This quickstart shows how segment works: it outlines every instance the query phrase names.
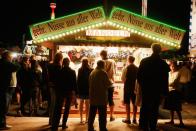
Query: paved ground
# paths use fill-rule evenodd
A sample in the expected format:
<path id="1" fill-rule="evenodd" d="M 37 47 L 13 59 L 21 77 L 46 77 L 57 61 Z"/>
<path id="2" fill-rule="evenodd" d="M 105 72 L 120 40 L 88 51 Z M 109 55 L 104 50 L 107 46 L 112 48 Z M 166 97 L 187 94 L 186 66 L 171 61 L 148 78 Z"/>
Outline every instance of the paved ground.
<path id="1" fill-rule="evenodd" d="M 182 111 L 183 116 L 183 120 L 185 124 L 186 127 L 182 129 L 183 128 L 179 128 L 176 126 L 178 125 L 174 126 L 163 124 L 167 121 L 169 121 L 169 112 L 165 110 L 160 109 L 160 113 L 159 126 L 160 131 L 196 131 L 196 104 L 183 104 L 183 113 Z M 46 117 L 22 117 L 8 116 L 7 119 L 8 124 L 12 125 L 13 126 L 11 130 L 9 131 L 49 131 L 48 120 L 48 118 Z M 139 131 L 138 126 L 139 125 L 131 125 L 133 124 L 128 125 L 121 122 L 124 115 L 120 114 L 122 115 L 116 115 L 116 120 L 113 122 L 108 122 L 107 127 L 109 131 Z M 83 124 L 82 126 L 79 122 L 79 115 L 77 114 L 73 115 L 70 115 L 70 117 L 68 120 L 68 127 L 67 131 L 86 131 L 87 129 L 87 125 Z M 98 131 L 98 122 L 96 118 L 95 125 L 95 129 Z M 176 117 L 175 122 L 177 125 L 179 121 L 177 118 Z M 59 129 L 60 130 L 61 130 L 60 126 Z"/>
<path id="2" fill-rule="evenodd" d="M 38 117 L 8 117 L 8 123 L 12 125 L 13 126 L 11 130 L 12 131 L 49 131 L 48 120 L 48 118 Z M 159 129 L 162 131 L 196 131 L 196 120 L 190 119 L 184 119 L 184 124 L 185 122 L 186 127 L 182 129 L 175 126 L 166 125 L 163 123 L 169 120 L 167 119 L 160 119 L 159 122 Z M 121 122 L 122 118 L 118 118 L 113 122 L 108 122 L 107 127 L 109 131 L 139 131 L 138 126 L 139 125 L 128 125 Z M 87 129 L 87 125 L 81 125 L 79 122 L 79 118 L 69 118 L 68 123 L 68 127 L 67 131 L 86 131 Z M 96 118 L 95 125 L 95 129 L 98 130 L 98 123 Z M 60 130 L 61 130 L 60 126 L 59 129 Z M 175 122 L 178 123 L 178 121 Z"/>

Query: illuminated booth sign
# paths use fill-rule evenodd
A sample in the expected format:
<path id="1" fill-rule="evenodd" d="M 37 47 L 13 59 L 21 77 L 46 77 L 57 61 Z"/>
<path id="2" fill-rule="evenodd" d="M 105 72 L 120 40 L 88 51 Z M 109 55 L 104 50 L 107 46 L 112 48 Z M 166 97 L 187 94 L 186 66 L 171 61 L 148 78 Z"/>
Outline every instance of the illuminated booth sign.
<path id="1" fill-rule="evenodd" d="M 130 33 L 134 33 L 142 36 L 162 43 L 168 46 L 172 47 L 179 48 L 182 40 L 184 36 L 185 30 L 180 29 L 163 23 L 134 13 L 117 7 L 113 8 L 110 15 L 106 20 L 106 18 L 103 7 L 98 7 L 70 15 L 55 19 L 31 25 L 30 28 L 31 35 L 33 39 L 33 43 L 41 43 L 47 41 L 58 39 L 68 35 L 72 35 L 81 31 L 86 31 L 86 36 L 99 36 L 103 37 L 107 36 L 112 37 L 112 36 L 117 37 L 130 37 Z M 98 29 L 102 26 L 109 27 L 114 27 L 118 30 L 110 30 Z"/>
<path id="2" fill-rule="evenodd" d="M 165 24 L 142 16 L 125 10 L 117 7 L 114 7 L 112 10 L 110 17 L 110 19 L 112 22 L 119 23 L 130 28 L 132 28 L 136 30 L 150 34 L 153 36 L 154 36 L 165 39 L 177 44 L 180 44 L 183 38 L 185 31 L 181 29 Z"/>
<path id="3" fill-rule="evenodd" d="M 77 26 L 79 27 L 84 26 L 88 24 L 100 23 L 101 22 L 104 20 L 105 20 L 105 16 L 104 11 L 102 7 L 99 7 L 95 8 L 81 12 L 71 15 L 66 16 L 61 18 L 56 18 L 58 19 L 51 20 L 41 23 L 40 23 L 33 25 L 30 26 L 30 31 L 33 38 L 34 39 L 40 39 L 46 37 L 51 36 L 55 34 L 59 34 L 66 31 L 71 30 L 71 29 L 76 27 Z"/>
<path id="4" fill-rule="evenodd" d="M 119 30 L 108 30 L 94 29 L 88 29 L 90 30 L 86 30 L 86 35 L 89 36 L 110 36 L 113 37 L 111 36 L 120 37 L 130 37 L 130 32 L 129 31 Z"/>

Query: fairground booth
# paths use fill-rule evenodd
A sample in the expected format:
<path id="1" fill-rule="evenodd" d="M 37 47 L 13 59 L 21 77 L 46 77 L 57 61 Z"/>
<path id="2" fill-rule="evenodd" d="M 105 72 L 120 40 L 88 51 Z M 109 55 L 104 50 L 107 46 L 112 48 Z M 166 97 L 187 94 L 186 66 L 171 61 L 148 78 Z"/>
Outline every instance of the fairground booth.
<path id="1" fill-rule="evenodd" d="M 183 38 L 185 31 L 176 27 L 157 21 L 123 9 L 118 7 L 113 7 L 111 11 L 109 16 L 106 16 L 103 7 L 98 7 L 83 11 L 73 14 L 31 25 L 30 26 L 30 30 L 32 37 L 34 45 L 38 45 L 43 46 L 50 50 L 49 53 L 49 58 L 52 59 L 55 53 L 61 51 L 64 56 L 69 56 L 71 60 L 71 67 L 77 71 L 81 64 L 81 59 L 84 57 L 88 57 L 90 62 L 90 66 L 94 67 L 95 63 L 99 58 L 99 54 L 102 49 L 104 49 L 108 51 L 109 58 L 113 59 L 116 63 L 115 86 L 114 100 L 115 102 L 115 112 L 124 112 L 125 108 L 122 102 L 123 98 L 123 84 L 121 81 L 122 68 L 126 65 L 126 59 L 128 55 L 132 55 L 136 57 L 135 64 L 138 65 L 141 59 L 150 55 L 151 51 L 150 47 L 152 43 L 157 42 L 161 44 L 164 50 L 172 49 L 176 49 L 180 48 L 181 42 Z"/>

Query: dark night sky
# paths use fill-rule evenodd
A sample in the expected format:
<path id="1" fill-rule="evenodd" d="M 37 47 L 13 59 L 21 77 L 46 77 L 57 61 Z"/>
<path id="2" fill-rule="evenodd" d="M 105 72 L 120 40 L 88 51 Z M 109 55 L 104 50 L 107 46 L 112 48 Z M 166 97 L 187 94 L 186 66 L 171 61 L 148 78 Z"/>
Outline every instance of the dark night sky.
<path id="1" fill-rule="evenodd" d="M 26 39 L 31 39 L 28 26 L 32 24 L 44 21 L 50 19 L 50 13 L 51 11 L 49 5 L 52 0 L 3 0 L 0 4 L 1 4 L 0 13 L 1 11 L 0 29 L 1 33 L 0 37 L 0 41 L 4 43 L 8 43 L 21 46 L 22 38 L 22 34 L 26 34 Z M 189 27 L 190 9 L 190 0 L 148 0 L 148 17 L 165 23 L 179 27 L 188 31 Z M 103 0 L 56 0 L 57 5 L 56 12 L 56 17 L 60 17 L 66 15 L 74 13 L 95 7 L 103 5 Z M 108 8 L 110 9 L 114 6 L 116 6 L 141 14 L 141 0 L 108 0 Z M 186 39 L 188 43 L 188 35 Z"/>

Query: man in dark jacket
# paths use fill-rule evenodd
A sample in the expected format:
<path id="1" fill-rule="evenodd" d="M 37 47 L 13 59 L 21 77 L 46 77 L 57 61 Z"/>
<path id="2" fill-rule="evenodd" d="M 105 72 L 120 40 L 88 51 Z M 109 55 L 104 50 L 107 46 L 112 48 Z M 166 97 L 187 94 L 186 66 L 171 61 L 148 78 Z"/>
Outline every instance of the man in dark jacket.
<path id="1" fill-rule="evenodd" d="M 70 68 L 69 65 L 70 61 L 69 58 L 64 58 L 63 61 L 63 68 L 61 70 L 61 77 L 59 78 L 60 80 L 61 85 L 56 90 L 56 103 L 54 111 L 54 123 L 52 123 L 52 125 L 53 131 L 57 130 L 58 128 L 59 123 L 61 115 L 61 110 L 65 99 L 65 108 L 62 123 L 62 129 L 68 128 L 66 124 L 67 122 L 68 117 L 70 108 L 71 106 L 71 102 L 74 95 L 74 98 L 77 92 L 77 88 L 76 75 L 75 71 Z"/>
<path id="2" fill-rule="evenodd" d="M 11 62 L 12 60 L 12 58 L 10 52 L 7 51 L 2 54 L 2 59 L 0 59 L 0 130 L 7 130 L 11 128 L 11 126 L 8 126 L 6 123 L 6 115 L 7 111 L 6 102 L 6 93 L 10 84 L 12 72 L 16 72 L 18 68 L 19 67 L 15 65 Z"/>
<path id="3" fill-rule="evenodd" d="M 137 76 L 139 84 L 140 84 L 142 93 L 142 104 L 140 112 L 140 118 L 139 125 L 142 129 L 147 130 L 153 131 L 156 130 L 157 121 L 158 117 L 158 110 L 160 102 L 161 96 L 166 96 L 168 93 L 168 74 L 170 70 L 168 65 L 165 61 L 160 58 L 161 46 L 158 44 L 153 44 L 152 46 L 152 50 L 153 52 L 151 56 L 143 59 L 140 64 L 138 71 L 138 76 Z"/>

